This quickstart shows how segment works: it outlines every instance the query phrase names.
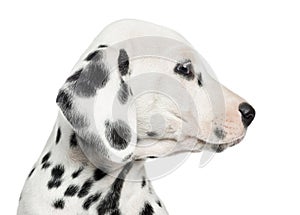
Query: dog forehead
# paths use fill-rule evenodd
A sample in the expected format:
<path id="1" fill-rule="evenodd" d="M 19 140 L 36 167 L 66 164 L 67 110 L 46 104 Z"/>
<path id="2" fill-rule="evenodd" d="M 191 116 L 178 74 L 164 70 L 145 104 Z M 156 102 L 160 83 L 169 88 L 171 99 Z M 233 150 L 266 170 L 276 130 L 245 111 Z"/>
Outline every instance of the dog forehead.
<path id="1" fill-rule="evenodd" d="M 104 28 L 102 32 L 98 35 L 95 41 L 97 44 L 97 41 L 104 43 L 111 44 L 119 43 L 119 42 L 134 38 L 143 37 L 158 37 L 167 38 L 179 41 L 189 46 L 191 46 L 186 39 L 178 33 L 166 27 L 147 22 L 138 20 L 128 19 L 120 20 L 113 23 Z"/>
<path id="2" fill-rule="evenodd" d="M 104 45 L 112 49 L 117 51 L 121 48 L 125 48 L 125 49 L 131 57 L 132 55 L 130 48 L 132 48 L 135 50 L 133 55 L 136 56 L 137 49 L 140 45 L 141 41 L 143 44 L 143 48 L 146 48 L 156 44 L 157 46 L 161 46 L 161 44 L 164 44 L 164 48 L 168 46 L 174 46 L 175 43 L 177 47 L 178 46 L 185 47 L 185 49 L 193 49 L 190 43 L 182 36 L 178 33 L 166 27 L 143 21 L 131 19 L 125 19 L 114 22 L 103 29 L 97 36 L 86 50 L 81 56 L 79 60 L 76 64 L 73 69 L 76 69 L 81 67 L 84 60 L 87 55 L 97 49 L 98 49 L 99 45 Z M 162 48 L 154 54 L 160 54 L 159 52 L 164 50 Z M 147 50 L 142 52 L 142 54 L 147 54 Z M 173 45 L 168 44 L 170 41 Z M 148 44 L 150 40 L 152 43 Z"/>

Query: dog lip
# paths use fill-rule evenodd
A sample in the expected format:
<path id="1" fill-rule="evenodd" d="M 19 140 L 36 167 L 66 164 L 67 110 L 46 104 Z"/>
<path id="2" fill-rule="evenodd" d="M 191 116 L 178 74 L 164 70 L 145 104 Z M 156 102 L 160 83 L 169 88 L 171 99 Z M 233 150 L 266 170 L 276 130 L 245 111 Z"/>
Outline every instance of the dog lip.
<path id="1" fill-rule="evenodd" d="M 216 145 L 225 145 L 232 146 L 237 144 L 241 142 L 243 139 L 245 135 L 242 135 L 241 137 L 231 140 L 233 141 L 223 142 L 225 141 L 215 142 L 205 141 L 201 139 L 198 139 L 198 142 L 203 144 Z"/>
<path id="2" fill-rule="evenodd" d="M 205 145 L 209 145 L 213 147 L 214 148 L 216 148 L 217 152 L 219 152 L 224 151 L 227 147 L 231 147 L 235 145 L 236 145 L 242 141 L 245 136 L 245 134 L 243 134 L 243 135 L 233 140 L 228 142 L 224 142 L 220 141 L 221 142 L 215 142 L 203 141 L 202 139 L 198 139 L 198 143 L 201 143 Z M 225 148 L 222 150 L 221 149 L 221 148 Z"/>

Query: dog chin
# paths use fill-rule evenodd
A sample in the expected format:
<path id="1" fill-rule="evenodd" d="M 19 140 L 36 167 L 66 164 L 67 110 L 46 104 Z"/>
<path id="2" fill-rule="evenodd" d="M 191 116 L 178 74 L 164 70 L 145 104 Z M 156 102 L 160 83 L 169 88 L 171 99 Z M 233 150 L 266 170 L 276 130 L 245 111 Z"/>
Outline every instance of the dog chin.
<path id="1" fill-rule="evenodd" d="M 243 136 L 236 139 L 232 141 L 228 142 L 213 143 L 209 142 L 205 142 L 204 145 L 203 149 L 205 150 L 212 151 L 217 153 L 221 153 L 222 152 L 226 149 L 230 147 L 232 147 L 236 145 L 242 141 L 245 135 L 243 135 Z"/>

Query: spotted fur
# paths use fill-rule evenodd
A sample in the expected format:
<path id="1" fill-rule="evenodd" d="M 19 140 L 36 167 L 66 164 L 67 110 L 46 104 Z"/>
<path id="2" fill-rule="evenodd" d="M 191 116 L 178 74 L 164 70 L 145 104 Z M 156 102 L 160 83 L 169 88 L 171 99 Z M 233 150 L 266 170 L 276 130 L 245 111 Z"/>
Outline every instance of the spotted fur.
<path id="1" fill-rule="evenodd" d="M 121 120 L 117 120 L 116 122 L 111 122 L 107 120 L 105 123 L 106 128 L 105 135 L 111 146 L 116 149 L 120 150 L 125 149 L 128 145 L 131 139 L 131 134 L 129 126 L 125 122 Z"/>
<path id="2" fill-rule="evenodd" d="M 118 60 L 118 64 L 119 70 L 122 76 L 126 75 L 128 74 L 129 66 L 129 58 L 127 53 L 125 49 L 120 49 L 119 54 Z"/>
<path id="3" fill-rule="evenodd" d="M 104 31 L 81 59 L 58 92 L 56 102 L 60 110 L 51 135 L 40 157 L 28 174 L 19 202 L 18 215 L 41 214 L 45 215 L 74 214 L 99 215 L 164 215 L 168 214 L 164 205 L 155 193 L 145 171 L 145 159 L 150 158 L 158 158 L 169 154 L 174 149 L 176 153 L 188 150 L 195 152 L 205 149 L 220 152 L 238 143 L 245 133 L 246 128 L 253 120 L 255 113 L 251 106 L 222 86 L 218 85 L 226 95 L 224 99 L 235 103 L 227 110 L 235 110 L 231 121 L 230 115 L 219 116 L 210 120 L 208 124 L 212 122 L 214 127 L 209 134 L 219 144 L 214 144 L 208 139 L 204 139 L 205 134 L 199 138 L 194 132 L 199 130 L 198 123 L 191 110 L 184 109 L 182 117 L 174 108 L 155 91 L 164 89 L 168 93 L 180 98 L 177 103 L 187 107 L 189 95 L 180 93 L 187 89 L 193 90 L 191 95 L 206 95 L 206 90 L 208 75 L 200 69 L 202 65 L 197 65 L 197 55 L 185 39 L 172 31 L 149 23 L 133 20 L 125 20 L 111 25 Z M 180 132 L 181 137 L 192 137 L 198 142 L 186 143 L 177 137 Z M 197 106 L 208 101 L 204 97 L 194 98 Z M 204 118 L 215 115 L 200 109 L 198 113 Z M 157 57 L 146 52 L 154 49 L 162 50 Z M 126 115 L 133 100 L 135 102 L 133 114 Z M 150 144 L 146 147 L 139 147 L 150 140 L 154 140 L 154 144 Z M 178 128 L 186 124 L 191 126 L 178 131 Z M 145 86 L 147 94 L 138 91 Z M 133 80 L 141 80 L 137 85 Z M 176 42 L 176 47 L 170 45 Z M 179 48 L 181 53 L 175 52 Z M 149 72 L 153 77 L 147 76 Z M 139 79 L 140 75 L 146 75 Z"/>

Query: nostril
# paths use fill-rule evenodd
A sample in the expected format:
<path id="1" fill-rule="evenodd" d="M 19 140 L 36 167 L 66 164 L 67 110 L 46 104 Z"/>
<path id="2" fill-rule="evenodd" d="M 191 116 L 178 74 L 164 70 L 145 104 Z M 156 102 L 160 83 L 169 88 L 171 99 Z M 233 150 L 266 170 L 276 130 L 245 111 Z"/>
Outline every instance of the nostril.
<path id="1" fill-rule="evenodd" d="M 255 109 L 249 104 L 245 102 L 239 105 L 239 111 L 241 112 L 242 116 L 242 121 L 245 127 L 248 127 L 251 123 L 253 120 L 255 116 Z"/>

